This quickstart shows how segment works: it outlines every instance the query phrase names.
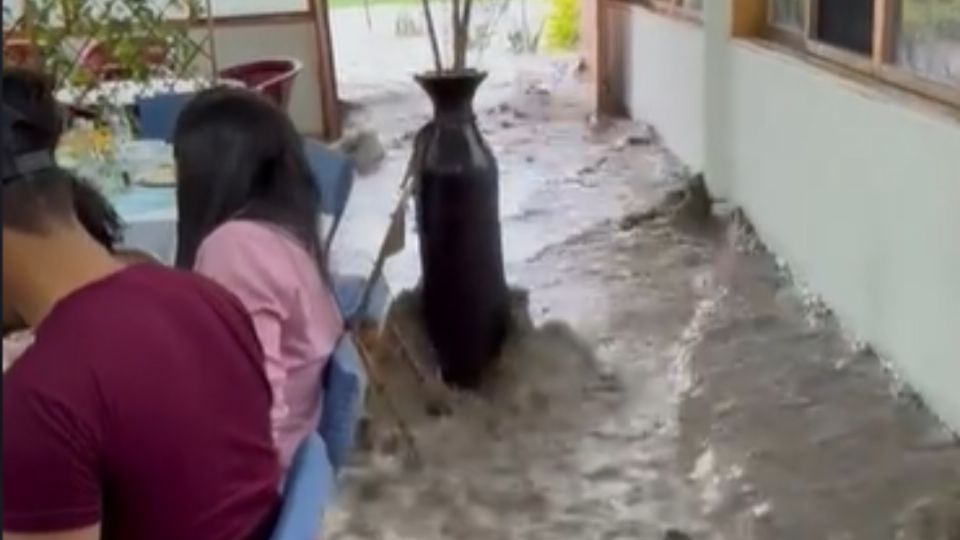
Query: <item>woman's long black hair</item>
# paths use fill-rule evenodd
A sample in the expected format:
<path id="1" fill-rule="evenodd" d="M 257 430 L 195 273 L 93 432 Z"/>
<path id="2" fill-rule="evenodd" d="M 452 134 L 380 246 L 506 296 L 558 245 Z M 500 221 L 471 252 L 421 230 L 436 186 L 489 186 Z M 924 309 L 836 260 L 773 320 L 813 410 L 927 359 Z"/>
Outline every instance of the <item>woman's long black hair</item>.
<path id="1" fill-rule="evenodd" d="M 245 89 L 216 88 L 201 92 L 182 111 L 176 125 L 174 137 L 174 151 L 177 171 L 178 241 L 176 265 L 182 268 L 192 268 L 202 241 L 219 226 L 232 219 L 254 220 L 279 226 L 300 241 L 305 249 L 319 261 L 320 253 L 319 227 L 320 193 L 312 177 L 301 138 L 285 113 L 264 98 Z"/>

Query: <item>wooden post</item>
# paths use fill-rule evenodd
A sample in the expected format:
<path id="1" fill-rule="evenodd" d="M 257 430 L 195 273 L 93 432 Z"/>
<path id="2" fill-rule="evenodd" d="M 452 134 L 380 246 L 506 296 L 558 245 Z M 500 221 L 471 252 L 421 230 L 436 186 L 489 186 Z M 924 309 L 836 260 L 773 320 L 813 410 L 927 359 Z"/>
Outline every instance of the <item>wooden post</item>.
<path id="1" fill-rule="evenodd" d="M 308 0 L 310 15 L 314 25 L 317 45 L 318 63 L 318 76 L 320 84 L 323 138 L 330 141 L 339 139 L 342 135 L 342 124 L 340 113 L 332 39 L 329 22 L 329 7 L 326 0 Z"/>
<path id="2" fill-rule="evenodd" d="M 594 61 L 596 67 L 595 71 L 596 77 L 596 102 L 598 115 L 608 115 L 613 113 L 614 107 L 612 100 L 609 76 L 610 66 L 609 40 L 608 5 L 609 0 L 594 0 L 596 4 L 596 53 Z"/>
<path id="3" fill-rule="evenodd" d="M 806 17 L 804 29 L 804 39 L 814 39 L 816 36 L 816 21 L 819 19 L 818 14 L 819 9 L 818 0 L 808 0 L 807 3 Z"/>
<path id="4" fill-rule="evenodd" d="M 730 8 L 732 9 L 731 20 L 731 34 L 735 37 L 755 37 L 763 34 L 768 22 L 768 0 L 730 0 Z"/>
<path id="5" fill-rule="evenodd" d="M 893 59 L 893 25 L 894 19 L 893 4 L 895 3 L 890 0 L 874 0 L 874 21 L 873 44 L 873 61 L 876 66 L 880 66 L 887 63 Z"/>

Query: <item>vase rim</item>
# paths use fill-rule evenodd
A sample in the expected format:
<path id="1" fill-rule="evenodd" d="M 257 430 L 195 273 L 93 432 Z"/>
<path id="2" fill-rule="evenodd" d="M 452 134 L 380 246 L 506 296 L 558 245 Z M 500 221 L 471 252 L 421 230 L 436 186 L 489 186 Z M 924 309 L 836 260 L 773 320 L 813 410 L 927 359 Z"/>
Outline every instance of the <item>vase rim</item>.
<path id="1" fill-rule="evenodd" d="M 455 71 L 449 70 L 438 71 L 434 70 L 426 71 L 415 74 L 414 78 L 419 81 L 442 80 L 473 78 L 478 78 L 485 79 L 489 74 L 485 71 L 474 68 L 466 68 L 464 69 Z"/>

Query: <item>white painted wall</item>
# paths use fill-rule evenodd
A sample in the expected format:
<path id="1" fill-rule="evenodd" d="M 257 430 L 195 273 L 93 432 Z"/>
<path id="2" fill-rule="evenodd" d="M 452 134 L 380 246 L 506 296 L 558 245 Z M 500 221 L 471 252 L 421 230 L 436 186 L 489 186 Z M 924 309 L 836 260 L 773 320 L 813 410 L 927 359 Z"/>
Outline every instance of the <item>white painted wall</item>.
<path id="1" fill-rule="evenodd" d="M 797 275 L 827 300 L 850 330 L 876 347 L 951 425 L 960 429 L 960 297 L 960 111 L 950 111 L 874 83 L 854 80 L 796 57 L 793 53 L 729 37 L 730 0 L 706 2 L 705 37 L 689 26 L 633 7 L 629 70 L 630 106 L 636 116 L 653 121 L 682 159 L 704 158 L 710 188 L 744 206 L 766 243 L 789 262 Z M 703 94 L 703 110 L 694 106 L 698 88 Z M 703 133 L 702 153 L 693 141 Z"/>
<path id="2" fill-rule="evenodd" d="M 704 31 L 699 25 L 666 17 L 639 6 L 625 5 L 617 8 L 625 14 L 629 30 L 624 37 L 625 87 L 625 98 L 627 109 L 631 117 L 650 122 L 655 126 L 665 142 L 678 156 L 694 169 L 700 170 L 704 164 Z"/>
<path id="3" fill-rule="evenodd" d="M 305 18 L 301 20 L 285 21 L 267 23 L 259 22 L 222 24 L 215 28 L 215 44 L 218 69 L 239 63 L 276 56 L 285 56 L 299 59 L 304 67 L 294 85 L 289 112 L 299 131 L 310 134 L 319 134 L 322 130 L 322 112 L 321 89 L 318 69 L 319 61 L 315 29 L 311 22 Z"/>

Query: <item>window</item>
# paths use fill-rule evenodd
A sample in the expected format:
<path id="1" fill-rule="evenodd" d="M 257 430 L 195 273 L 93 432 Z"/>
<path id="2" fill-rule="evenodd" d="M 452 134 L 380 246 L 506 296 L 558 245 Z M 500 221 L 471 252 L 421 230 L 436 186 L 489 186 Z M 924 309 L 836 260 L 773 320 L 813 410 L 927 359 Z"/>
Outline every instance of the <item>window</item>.
<path id="1" fill-rule="evenodd" d="M 703 8 L 704 0 L 650 0 L 649 4 L 657 10 L 668 14 L 696 20 L 700 20 Z"/>
<path id="2" fill-rule="evenodd" d="M 765 0 L 767 25 L 771 37 L 807 51 L 938 99 L 960 106 L 960 0 Z"/>
<path id="3" fill-rule="evenodd" d="M 893 23 L 893 38 L 895 45 L 894 60 L 897 65 L 922 77 L 960 88 L 960 0 L 904 0 L 898 4 Z"/>
<path id="4" fill-rule="evenodd" d="M 815 17 L 812 26 L 814 38 L 824 43 L 852 52 L 868 56 L 872 56 L 874 24 L 876 20 L 874 12 L 875 0 L 817 0 L 816 4 Z"/>
<path id="5" fill-rule="evenodd" d="M 804 29 L 806 16 L 805 14 L 806 8 L 804 0 L 771 0 L 770 5 L 770 24 L 779 29 L 790 32 L 802 33 Z"/>

